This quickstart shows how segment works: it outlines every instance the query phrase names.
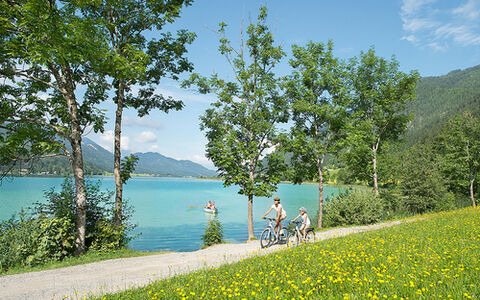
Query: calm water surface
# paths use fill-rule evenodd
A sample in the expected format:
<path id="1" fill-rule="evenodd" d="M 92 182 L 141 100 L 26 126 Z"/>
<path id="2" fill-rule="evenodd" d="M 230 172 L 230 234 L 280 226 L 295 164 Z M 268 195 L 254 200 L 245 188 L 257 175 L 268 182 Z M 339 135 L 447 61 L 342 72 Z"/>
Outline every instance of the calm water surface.
<path id="1" fill-rule="evenodd" d="M 224 229 L 224 236 L 227 242 L 243 242 L 248 238 L 247 227 L 247 197 L 238 194 L 238 188 L 234 187 L 224 188 L 222 181 L 177 178 L 135 177 L 128 181 L 124 188 L 124 195 L 135 209 L 132 221 L 138 225 L 134 233 L 141 233 L 136 239 L 131 242 L 129 247 L 136 250 L 153 251 L 163 250 L 182 251 L 191 251 L 199 249 L 202 244 L 201 237 L 204 233 L 205 227 L 211 215 L 202 211 L 202 207 L 210 200 L 214 200 L 219 210 L 218 217 Z M 13 180 L 4 181 L 0 187 L 0 220 L 4 220 L 19 212 L 23 208 L 30 206 L 35 202 L 44 202 L 43 192 L 54 186 L 58 192 L 64 179 L 49 177 L 20 177 Z M 296 216 L 300 206 L 306 207 L 311 217 L 316 213 L 318 204 L 318 185 L 302 185 L 280 184 L 275 195 L 281 198 L 281 202 L 287 213 L 287 221 Z M 253 210 L 255 234 L 257 238 L 267 224 L 261 217 L 273 203 L 272 198 L 262 198 L 256 197 Z M 91 179 L 101 180 L 103 189 L 114 190 L 114 177 L 95 177 Z M 324 191 L 325 197 L 338 192 L 336 188 L 326 187 Z"/>

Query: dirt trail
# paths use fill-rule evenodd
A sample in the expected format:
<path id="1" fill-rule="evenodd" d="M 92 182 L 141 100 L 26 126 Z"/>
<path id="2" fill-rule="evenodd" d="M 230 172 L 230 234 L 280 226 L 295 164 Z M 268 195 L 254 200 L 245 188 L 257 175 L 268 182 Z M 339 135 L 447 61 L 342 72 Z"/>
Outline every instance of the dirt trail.
<path id="1" fill-rule="evenodd" d="M 191 272 L 204 268 L 216 267 L 225 264 L 236 262 L 250 256 L 263 255 L 284 249 L 285 245 L 276 245 L 266 249 L 260 249 L 259 241 L 252 241 L 242 244 L 228 244 L 216 245 L 205 249 L 192 252 L 175 252 L 149 256 L 110 260 L 65 268 L 0 277 L 0 299 L 61 299 L 65 298 L 80 299 L 147 285 L 153 281 L 179 274 Z M 403 220 L 372 225 L 333 229 L 322 232 L 316 234 L 317 239 L 323 240 L 351 234 L 401 224 Z"/>

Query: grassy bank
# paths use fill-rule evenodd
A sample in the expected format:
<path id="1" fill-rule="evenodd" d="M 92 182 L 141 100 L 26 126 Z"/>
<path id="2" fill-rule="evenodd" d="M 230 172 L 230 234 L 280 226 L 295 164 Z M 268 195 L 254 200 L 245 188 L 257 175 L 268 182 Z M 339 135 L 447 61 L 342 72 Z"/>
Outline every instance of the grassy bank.
<path id="1" fill-rule="evenodd" d="M 10 269 L 6 272 L 0 273 L 0 276 L 25 273 L 29 272 L 49 270 L 54 269 L 78 265 L 85 264 L 107 260 L 112 259 L 134 257 L 152 255 L 164 253 L 167 252 L 146 252 L 136 251 L 129 249 L 124 249 L 120 250 L 104 253 L 88 252 L 84 255 L 77 257 L 71 257 L 64 260 L 45 264 L 33 267 L 19 267 Z"/>
<path id="2" fill-rule="evenodd" d="M 424 219 L 390 228 L 334 239 L 290 249 L 262 257 L 247 259 L 239 263 L 210 270 L 206 270 L 157 282 L 147 287 L 105 296 L 106 299 L 232 299 L 255 298 L 264 299 L 366 299 L 415 299 L 442 298 L 467 299 L 480 297 L 480 286 L 477 281 L 480 276 L 480 210 L 470 208 L 450 212 L 428 215 Z"/>

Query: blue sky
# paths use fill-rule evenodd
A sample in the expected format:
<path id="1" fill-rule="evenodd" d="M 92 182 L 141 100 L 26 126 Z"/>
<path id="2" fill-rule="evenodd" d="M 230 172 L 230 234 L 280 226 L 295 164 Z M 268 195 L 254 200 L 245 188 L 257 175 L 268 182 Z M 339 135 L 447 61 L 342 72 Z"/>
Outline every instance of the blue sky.
<path id="1" fill-rule="evenodd" d="M 418 70 L 421 76 L 440 76 L 457 69 L 463 69 L 480 64 L 480 0 L 308 0 L 296 1 L 278 0 L 274 1 L 232 0 L 199 0 L 184 10 L 180 19 L 174 24 L 169 26 L 168 30 L 186 29 L 197 33 L 197 39 L 189 48 L 188 56 L 195 66 L 195 72 L 208 77 L 214 72 L 226 79 L 232 79 L 232 73 L 227 61 L 218 53 L 218 38 L 214 31 L 222 20 L 228 24 L 227 35 L 235 46 L 240 42 L 240 27 L 246 28 L 251 20 L 255 21 L 258 9 L 262 4 L 268 7 L 268 23 L 275 36 L 276 43 L 281 45 L 289 57 L 292 44 L 303 45 L 310 41 L 326 43 L 330 38 L 335 43 L 335 55 L 346 60 L 374 46 L 378 56 L 389 58 L 395 54 L 402 71 Z M 199 128 L 199 117 L 215 99 L 213 95 L 200 95 L 193 90 L 179 89 L 179 83 L 166 79 L 157 88 L 158 92 L 184 101 L 186 107 L 181 111 L 167 114 L 154 111 L 148 116 L 140 119 L 132 109 L 124 112 L 122 149 L 123 153 L 153 151 L 177 159 L 188 159 L 213 169 L 214 165 L 204 157 L 206 140 Z M 113 139 L 114 104 L 103 105 L 110 119 L 102 135 L 90 132 L 87 136 L 107 149 L 112 151 Z M 288 56 L 276 70 L 279 77 L 289 73 Z"/>

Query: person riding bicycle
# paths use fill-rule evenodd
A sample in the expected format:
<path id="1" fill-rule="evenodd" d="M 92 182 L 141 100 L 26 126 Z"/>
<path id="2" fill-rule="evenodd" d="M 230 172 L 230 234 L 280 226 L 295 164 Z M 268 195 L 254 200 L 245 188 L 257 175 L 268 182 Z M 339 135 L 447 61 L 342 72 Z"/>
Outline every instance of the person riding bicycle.
<path id="1" fill-rule="evenodd" d="M 263 220 L 267 214 L 273 209 L 277 212 L 275 219 L 276 223 L 275 229 L 274 227 L 275 235 L 278 231 L 278 227 L 281 233 L 282 227 L 281 221 L 285 219 L 287 216 L 286 211 L 282 208 L 284 207 L 280 204 L 280 200 L 279 196 L 274 198 L 274 203 L 270 208 L 262 217 Z"/>
<path id="2" fill-rule="evenodd" d="M 300 212 L 298 216 L 292 220 L 290 221 L 293 222 L 299 218 L 301 217 L 302 219 L 302 223 L 300 228 L 299 229 L 302 234 L 303 238 L 307 237 L 306 236 L 306 232 L 310 225 L 310 220 L 305 208 L 304 207 L 300 207 L 302 208 L 299 208 L 299 212 Z"/>

